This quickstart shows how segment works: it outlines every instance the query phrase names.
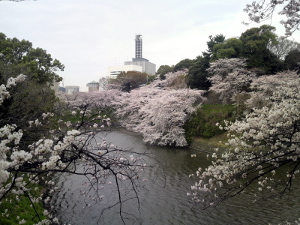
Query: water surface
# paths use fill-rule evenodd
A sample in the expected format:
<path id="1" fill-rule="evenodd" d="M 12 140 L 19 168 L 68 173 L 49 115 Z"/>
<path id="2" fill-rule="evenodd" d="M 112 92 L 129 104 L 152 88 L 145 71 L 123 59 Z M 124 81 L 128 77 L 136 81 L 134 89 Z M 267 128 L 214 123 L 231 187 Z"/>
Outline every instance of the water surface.
<path id="1" fill-rule="evenodd" d="M 147 164 L 152 166 L 141 179 L 143 186 L 138 193 L 140 204 L 135 199 L 125 202 L 123 206 L 124 212 L 128 214 L 123 214 L 127 224 L 160 225 L 167 225 L 171 224 L 178 225 L 193 225 L 197 224 L 204 225 L 210 224 L 214 225 L 233 224 L 278 224 L 287 221 L 293 222 L 295 219 L 300 217 L 299 209 L 300 205 L 299 188 L 300 182 L 294 183 L 294 190 L 290 193 L 282 198 L 277 198 L 269 199 L 264 201 L 254 202 L 253 192 L 256 191 L 256 187 L 222 204 L 215 208 L 203 209 L 202 205 L 193 203 L 187 195 L 194 180 L 188 176 L 195 172 L 199 166 L 204 167 L 208 166 L 210 162 L 207 158 L 206 153 L 186 148 L 177 148 L 150 146 L 143 144 L 142 139 L 139 135 L 122 130 L 107 133 L 106 139 L 124 149 L 134 149 L 135 151 L 152 153 L 152 158 L 146 158 Z M 80 177 L 73 175 L 65 175 L 59 178 L 63 189 L 59 194 L 59 200 L 56 206 L 58 218 L 65 223 L 69 223 L 75 225 L 81 225 L 85 224 L 90 225 L 96 224 L 113 225 L 123 224 L 119 214 L 119 206 L 114 207 L 106 210 L 100 218 L 102 210 L 117 201 L 117 193 L 113 184 L 108 183 L 101 185 L 101 189 L 96 191 L 103 199 L 97 202 L 91 200 L 93 193 L 85 184 L 87 181 L 84 177 Z M 83 191 L 89 192 L 90 196 L 84 197 L 82 194 Z M 196 154 L 198 157 L 191 157 L 191 154 Z M 127 194 L 125 190 L 123 194 Z"/>

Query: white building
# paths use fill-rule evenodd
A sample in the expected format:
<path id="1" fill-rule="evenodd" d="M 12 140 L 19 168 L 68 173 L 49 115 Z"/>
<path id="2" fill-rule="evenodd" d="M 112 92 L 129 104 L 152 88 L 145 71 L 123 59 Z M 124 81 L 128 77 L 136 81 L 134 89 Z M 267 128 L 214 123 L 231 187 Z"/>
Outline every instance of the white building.
<path id="1" fill-rule="evenodd" d="M 70 94 L 77 93 L 79 92 L 79 88 L 81 87 L 77 86 L 67 86 L 65 87 L 66 89 L 66 93 Z"/>
<path id="2" fill-rule="evenodd" d="M 142 39 L 142 35 L 138 34 L 140 35 L 136 35 L 135 42 L 135 58 L 132 59 L 132 61 L 128 61 L 123 64 L 128 65 L 137 65 L 142 66 L 143 70 L 142 71 L 143 73 L 147 73 L 149 75 L 155 75 L 156 71 L 156 65 L 150 62 L 149 61 L 149 60 L 142 57 L 143 55 Z"/>
<path id="3" fill-rule="evenodd" d="M 126 65 L 137 65 L 142 67 L 142 71 L 140 72 L 147 73 L 149 75 L 155 75 L 156 71 L 156 65 L 150 62 L 149 61 L 149 60 L 142 58 L 133 58 L 132 61 L 127 61 L 123 63 Z"/>
<path id="4" fill-rule="evenodd" d="M 134 71 L 139 72 L 143 72 L 143 70 L 142 66 L 136 65 L 119 65 L 115 66 L 112 66 L 108 67 L 108 74 L 107 74 L 109 78 L 116 78 L 118 74 L 120 74 L 122 72 Z"/>
<path id="5" fill-rule="evenodd" d="M 146 73 L 149 75 L 155 75 L 156 71 L 156 65 L 150 62 L 149 61 L 149 60 L 142 57 L 142 48 L 143 50 L 142 43 L 142 35 L 136 35 L 135 42 L 135 58 L 132 59 L 132 61 L 128 61 L 124 62 L 124 65 L 112 66 L 108 67 L 108 76 L 112 78 L 116 78 L 118 74 L 122 72 L 135 71 L 139 72 Z"/>

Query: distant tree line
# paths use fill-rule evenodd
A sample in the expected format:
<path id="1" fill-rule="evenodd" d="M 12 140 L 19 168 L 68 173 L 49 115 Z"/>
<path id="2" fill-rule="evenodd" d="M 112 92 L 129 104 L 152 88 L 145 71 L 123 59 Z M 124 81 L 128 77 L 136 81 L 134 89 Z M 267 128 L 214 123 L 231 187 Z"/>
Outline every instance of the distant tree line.
<path id="1" fill-rule="evenodd" d="M 157 72 L 161 79 L 164 79 L 166 74 L 170 72 L 175 72 L 185 68 L 189 69 L 187 79 L 187 83 L 190 88 L 194 88 L 202 90 L 208 90 L 211 84 L 208 78 L 210 76 L 207 70 L 210 66 L 211 63 L 219 59 L 244 58 L 246 59 L 247 69 L 255 72 L 258 76 L 268 74 L 274 74 L 281 71 L 288 70 L 296 70 L 299 74 L 300 70 L 300 43 L 287 39 L 284 37 L 278 37 L 275 33 L 275 27 L 267 25 L 263 25 L 259 27 L 249 29 L 242 33 L 240 37 L 228 38 L 227 40 L 224 35 L 220 34 L 213 36 L 209 36 L 209 40 L 207 42 L 207 50 L 205 51 L 194 59 L 184 59 L 172 66 L 166 65 L 161 65 Z"/>

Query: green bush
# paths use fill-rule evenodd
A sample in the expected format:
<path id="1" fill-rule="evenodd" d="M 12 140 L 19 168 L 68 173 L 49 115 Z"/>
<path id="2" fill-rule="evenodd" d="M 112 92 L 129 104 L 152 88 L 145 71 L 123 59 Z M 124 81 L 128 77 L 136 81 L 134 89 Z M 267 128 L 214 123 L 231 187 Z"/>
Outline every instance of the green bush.
<path id="1" fill-rule="evenodd" d="M 210 138 L 216 135 L 224 133 L 224 131 L 219 129 L 216 125 L 218 123 L 224 126 L 224 120 L 234 121 L 235 117 L 234 110 L 235 110 L 233 105 L 202 105 L 202 107 L 192 114 L 192 116 L 186 123 L 184 127 L 185 131 L 186 139 L 190 145 L 194 137 L 199 137 Z"/>

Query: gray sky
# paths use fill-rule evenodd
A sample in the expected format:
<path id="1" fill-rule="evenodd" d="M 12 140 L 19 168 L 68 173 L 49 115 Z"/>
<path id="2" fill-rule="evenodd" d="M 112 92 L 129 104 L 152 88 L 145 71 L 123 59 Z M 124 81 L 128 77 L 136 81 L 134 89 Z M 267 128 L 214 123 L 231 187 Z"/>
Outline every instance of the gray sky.
<path id="1" fill-rule="evenodd" d="M 65 71 L 58 74 L 64 78 L 64 85 L 79 85 L 82 91 L 86 91 L 86 84 L 93 80 L 98 81 L 100 77 L 107 76 L 107 66 L 120 65 L 134 57 L 134 40 L 136 34 L 143 34 L 143 57 L 156 64 L 157 69 L 162 65 L 173 65 L 186 58 L 193 59 L 207 49 L 206 43 L 209 35 L 223 34 L 227 38 L 238 36 L 243 32 L 252 27 L 257 27 L 262 24 L 253 24 L 246 26 L 241 23 L 248 18 L 243 10 L 252 0 L 140 0 L 39 0 L 35 1 L 12 2 L 8 1 L 0 1 L 0 31 L 10 38 L 24 39 L 32 42 L 34 47 L 41 47 L 65 65 Z M 284 34 L 283 28 L 278 23 L 279 18 L 276 14 L 277 23 L 274 19 L 271 25 L 278 27 L 276 32 L 279 36 Z M 295 41 L 300 40 L 300 31 L 294 35 Z"/>

